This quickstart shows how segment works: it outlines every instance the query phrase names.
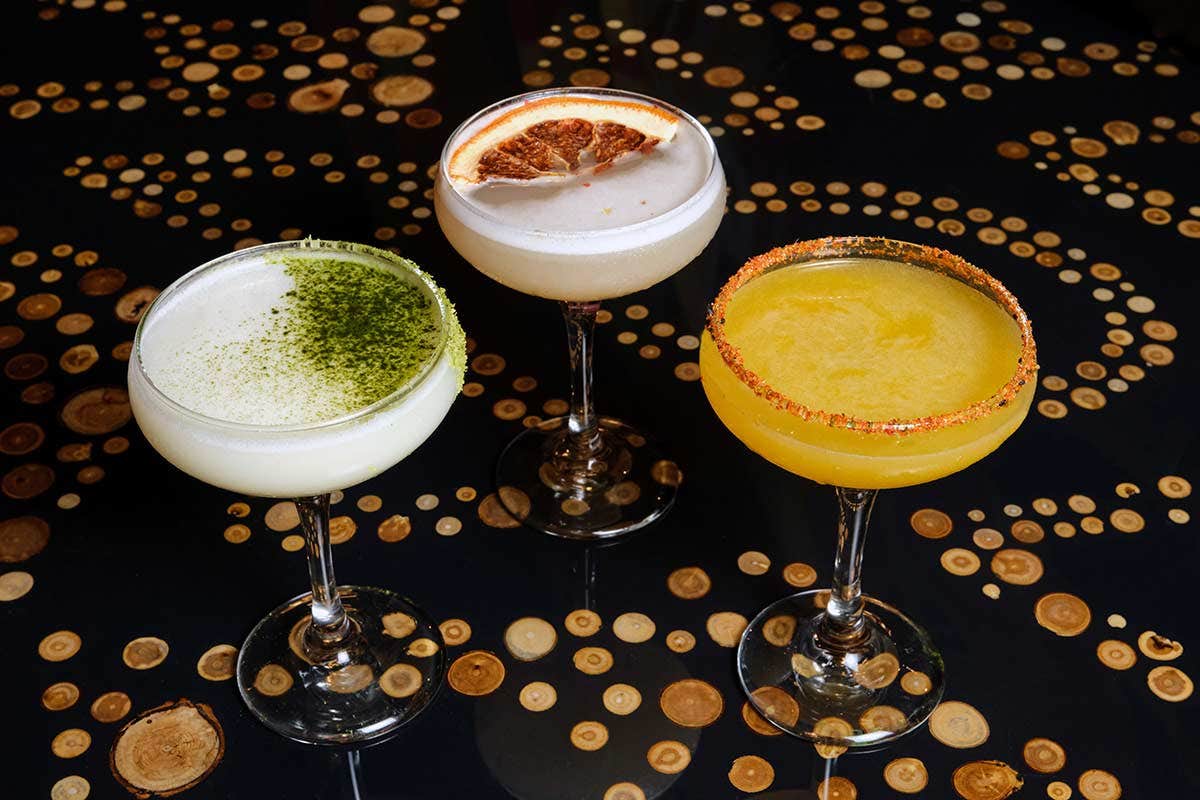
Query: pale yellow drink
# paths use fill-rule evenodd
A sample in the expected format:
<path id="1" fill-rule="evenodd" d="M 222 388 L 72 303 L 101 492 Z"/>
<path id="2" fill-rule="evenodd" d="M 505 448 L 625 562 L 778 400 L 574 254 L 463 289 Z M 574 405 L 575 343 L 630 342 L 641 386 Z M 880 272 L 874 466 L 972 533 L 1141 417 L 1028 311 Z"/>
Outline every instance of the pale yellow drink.
<path id="1" fill-rule="evenodd" d="M 895 261 L 866 258 L 833 258 L 787 265 L 753 278 L 735 293 L 725 309 L 724 337 L 743 357 L 743 366 L 779 393 L 803 406 L 864 421 L 916 420 L 966 409 L 997 394 L 1017 373 L 1022 350 L 1021 329 L 1000 304 L 973 287 L 941 273 Z M 823 483 L 865 489 L 889 488 L 927 482 L 963 469 L 996 449 L 1022 422 L 1034 397 L 1032 377 L 1002 406 L 957 423 L 904 433 L 857 430 L 822 419 L 808 420 L 763 398 L 728 366 L 707 330 L 702 341 L 700 360 L 704 388 L 714 410 L 729 429 L 755 452 L 789 471 Z"/>

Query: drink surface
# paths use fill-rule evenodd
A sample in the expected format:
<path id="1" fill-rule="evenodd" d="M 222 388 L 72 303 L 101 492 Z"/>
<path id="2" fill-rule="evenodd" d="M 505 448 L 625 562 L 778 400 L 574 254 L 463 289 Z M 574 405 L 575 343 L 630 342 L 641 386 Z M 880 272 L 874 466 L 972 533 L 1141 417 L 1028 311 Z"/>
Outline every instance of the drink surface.
<path id="1" fill-rule="evenodd" d="M 690 124 L 679 124 L 672 141 L 659 143 L 647 153 L 632 153 L 622 157 L 610 167 L 599 172 L 588 171 L 558 179 L 515 182 L 491 181 L 463 189 L 461 194 L 469 204 L 501 224 L 515 228 L 538 230 L 551 235 L 561 232 L 599 231 L 643 222 L 673 209 L 699 191 L 708 176 L 713 159 L 705 137 Z"/>
<path id="2" fill-rule="evenodd" d="M 725 203 L 724 174 L 708 132 L 685 114 L 679 118 L 672 140 L 658 143 L 651 151 L 626 153 L 600 172 L 586 171 L 563 178 L 515 182 L 490 181 L 480 185 L 460 186 L 439 171 L 434 198 L 439 225 L 456 251 L 474 267 L 505 286 L 530 295 L 564 301 L 595 301 L 624 296 L 658 283 L 691 262 L 707 245 L 722 220 Z M 528 97 L 564 94 L 551 91 L 517 98 L 465 124 L 446 146 L 449 154 L 494 118 L 522 105 Z M 676 115 L 677 109 L 657 106 L 640 96 L 614 92 L 609 95 L 569 92 L 566 97 L 613 99 L 660 108 Z"/>
<path id="3" fill-rule="evenodd" d="M 877 422 L 912 419 L 961 410 L 998 392 L 1015 374 L 1022 348 L 1019 328 L 1002 307 L 972 287 L 937 272 L 893 261 L 845 258 L 785 266 L 751 280 L 734 295 L 725 312 L 725 336 L 742 353 L 745 367 L 791 400 L 811 408 Z M 1031 402 L 1034 388 L 1027 386 L 1007 405 L 962 424 L 904 434 L 866 433 L 804 420 L 761 399 L 728 368 L 706 332 L 701 351 L 702 377 L 711 403 L 725 424 L 755 451 L 791 471 L 822 482 L 867 489 L 915 484 L 960 470 L 992 451 L 1020 424 Z"/>
<path id="4" fill-rule="evenodd" d="M 953 411 L 990 397 L 1012 377 L 1021 349 L 1019 328 L 1000 306 L 969 286 L 933 271 L 893 261 L 848 259 L 784 267 L 749 282 L 733 297 L 726 315 L 726 336 L 742 353 L 747 367 L 789 398 L 807 406 L 876 421 L 913 418 Z"/>
<path id="5" fill-rule="evenodd" d="M 402 274 L 347 257 L 312 256 L 288 254 L 250 260 L 212 272 L 167 298 L 141 337 L 141 358 L 148 377 L 165 395 L 186 408 L 216 419 L 252 425 L 288 425 L 317 423 L 338 418 L 386 397 L 414 376 L 436 350 L 439 340 L 439 315 L 431 299 Z"/>
<path id="6" fill-rule="evenodd" d="M 157 451 L 181 470 L 210 484 L 245 494 L 269 497 L 307 496 L 349 487 L 378 474 L 407 456 L 435 430 L 460 390 L 465 366 L 465 336 L 445 295 L 412 264 L 385 251 L 341 242 L 304 241 L 271 244 L 232 253 L 194 271 L 164 291 L 142 320 L 128 374 L 130 402 L 140 428 Z"/>

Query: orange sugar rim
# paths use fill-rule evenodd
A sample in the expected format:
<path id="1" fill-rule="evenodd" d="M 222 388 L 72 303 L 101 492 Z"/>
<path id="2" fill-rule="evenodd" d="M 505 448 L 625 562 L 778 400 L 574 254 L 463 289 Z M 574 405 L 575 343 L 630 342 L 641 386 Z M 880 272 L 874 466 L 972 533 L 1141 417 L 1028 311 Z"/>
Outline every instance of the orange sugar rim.
<path id="1" fill-rule="evenodd" d="M 775 407 L 807 421 L 873 434 L 902 435 L 915 432 L 937 430 L 981 419 L 1008 405 L 1036 374 L 1038 367 L 1031 322 L 1014 295 L 996 278 L 958 256 L 938 248 L 879 237 L 847 236 L 823 238 L 793 243 L 751 258 L 725 283 L 710 309 L 706 327 L 725 363 L 736 376 L 757 395 Z M 753 279 L 778 266 L 821 259 L 846 256 L 874 257 L 931 269 L 955 278 L 992 297 L 1016 322 L 1020 330 L 1021 346 L 1015 373 L 994 395 L 958 410 L 919 418 L 875 421 L 813 408 L 789 398 L 745 366 L 741 351 L 726 338 L 724 327 L 727 307 L 739 289 Z"/>
<path id="2" fill-rule="evenodd" d="M 548 105 L 591 104 L 610 107 L 617 106 L 645 111 L 671 122 L 680 122 L 679 117 L 653 105 L 622 100 L 608 100 L 590 97 L 566 94 L 559 96 L 551 96 L 525 102 L 514 108 L 499 115 L 484 126 L 456 148 L 450 157 L 451 168 L 466 148 L 487 135 L 491 131 L 514 117 L 522 115 L 535 108 Z"/>

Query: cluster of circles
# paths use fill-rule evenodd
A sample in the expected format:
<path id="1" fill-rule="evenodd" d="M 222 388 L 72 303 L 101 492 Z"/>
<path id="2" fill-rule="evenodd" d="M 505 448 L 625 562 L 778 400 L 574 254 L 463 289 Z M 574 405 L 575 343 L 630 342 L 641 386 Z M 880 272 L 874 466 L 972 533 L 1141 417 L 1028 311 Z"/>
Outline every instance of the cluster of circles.
<path id="1" fill-rule="evenodd" d="M 1035 585 L 1045 574 L 1042 558 L 1023 547 L 1006 547 L 1005 535 L 994 527 L 979 527 L 972 533 L 972 542 L 978 549 L 992 553 L 989 568 L 999 580 L 1014 587 Z M 1036 623 L 1059 636 L 1074 637 L 1084 633 L 1092 622 L 1092 611 L 1083 599 L 1065 592 L 1052 592 L 1042 595 L 1033 606 Z M 1074 522 L 1062 519 L 1052 522 L 1052 531 L 1058 538 L 1074 538 L 1078 529 L 1093 537 L 1106 531 L 1106 521 L 1097 514 L 1098 504 L 1088 495 L 1073 494 L 1066 500 L 1066 507 L 1078 517 Z M 1169 702 L 1182 702 L 1193 694 L 1193 682 L 1185 672 L 1169 664 L 1153 667 L 1145 677 L 1152 694 Z M 950 535 L 954 527 L 951 517 L 938 509 L 925 508 L 912 513 L 909 524 L 919 536 L 937 541 Z M 1046 538 L 1046 530 L 1038 520 L 1023 517 L 1024 508 L 1011 503 L 1004 506 L 1003 515 L 1013 519 L 1008 535 L 1022 545 L 1036 544 Z M 1138 636 L 1137 645 L 1145 657 L 1155 661 L 1171 661 L 1183 655 L 1183 645 L 1150 629 Z M 1129 670 L 1138 660 L 1132 645 L 1117 639 L 1106 639 L 1098 643 L 1095 653 L 1102 664 L 1115 670 Z M 952 547 L 941 553 L 940 563 L 946 571 L 959 577 L 977 574 L 983 565 L 978 554 L 964 547 Z M 1107 524 L 1123 534 L 1138 534 L 1148 526 L 1143 515 L 1134 509 L 1120 506 L 1107 515 Z M 1192 484 L 1178 475 L 1165 475 L 1156 482 L 1159 493 L 1172 501 L 1190 497 Z M 1031 502 L 1032 509 L 1042 518 L 1056 517 L 1061 509 L 1053 498 L 1038 497 Z M 1114 489 L 1119 498 L 1129 499 L 1142 493 L 1135 483 L 1122 482 Z M 1166 517 L 1177 525 L 1191 521 L 1187 511 L 1176 506 L 1168 510 Z M 988 598 L 999 599 L 1001 591 L 997 583 L 985 583 L 981 589 Z M 1128 623 L 1122 615 L 1111 614 L 1107 620 L 1110 628 L 1123 629 Z M 966 516 L 974 524 L 985 522 L 986 514 L 980 509 L 971 509 Z"/>
<path id="2" fill-rule="evenodd" d="M 297 87 L 286 90 L 286 108 L 301 113 L 322 113 L 337 109 L 344 118 L 362 117 L 373 104 L 375 121 L 389 125 L 401 121 L 415 129 L 431 128 L 443 122 L 441 112 L 423 105 L 435 92 L 434 83 L 416 71 L 396 71 L 401 63 L 404 69 L 421 70 L 433 66 L 437 57 L 425 51 L 430 34 L 438 34 L 461 15 L 461 0 L 439 7 L 439 0 L 415 0 L 415 12 L 400 21 L 390 5 L 368 5 L 358 10 L 357 21 L 375 28 L 364 30 L 352 24 L 334 29 L 327 36 L 310 32 L 307 23 L 293 19 L 273 26 L 267 19 L 254 19 L 241 31 L 232 19 L 218 19 L 207 27 L 185 22 L 179 14 L 145 11 L 141 14 L 147 25 L 144 34 L 165 73 L 145 80 L 145 91 L 161 94 L 167 100 L 181 105 L 182 115 L 220 117 L 227 113 L 227 101 L 240 100 L 250 109 L 263 110 L 281 105 L 279 97 L 269 89 L 254 91 L 276 58 L 290 62 L 279 68 L 279 77 Z M 102 81 L 91 80 L 79 87 L 83 100 L 69 93 L 64 85 L 54 81 L 38 84 L 31 96 L 18 98 L 7 109 L 13 119 L 28 119 L 42 112 L 44 100 L 54 113 L 70 113 L 81 109 L 135 111 L 147 106 L 148 99 L 130 79 L 115 82 L 108 93 Z M 18 97 L 22 89 L 12 83 L 0 86 L 0 97 Z"/>
<path id="3" fill-rule="evenodd" d="M 1106 42 L 1093 42 L 1080 49 L 1082 58 L 1066 55 L 1067 43 L 1058 36 L 1045 36 L 1035 44 L 1021 40 L 1035 31 L 1027 20 L 999 18 L 990 34 L 983 30 L 986 21 L 1008 11 L 1005 2 L 986 0 L 979 7 L 988 17 L 969 11 L 957 13 L 950 28 L 937 34 L 924 25 L 935 13 L 915 0 L 901 0 L 904 17 L 889 21 L 885 2 L 865 0 L 856 6 L 863 16 L 853 22 L 843 19 L 843 10 L 829 4 L 812 8 L 806 18 L 805 9 L 793 2 L 773 2 L 768 13 L 786 26 L 787 35 L 821 53 L 836 53 L 851 63 L 872 63 L 876 65 L 856 71 L 854 84 L 867 89 L 882 89 L 894 84 L 893 71 L 910 80 L 924 80 L 926 89 L 940 85 L 955 85 L 962 78 L 961 93 L 968 100 L 981 101 L 993 96 L 993 88 L 983 81 L 993 76 L 1004 82 L 1018 81 L 1028 76 L 1043 82 L 1057 77 L 1078 78 L 1092 74 L 1094 65 L 1111 65 L 1112 74 L 1128 77 L 1136 75 L 1155 58 L 1159 46 L 1153 41 L 1141 41 L 1133 60 L 1120 60 L 1121 49 Z M 891 98 L 906 103 L 919 99 L 926 108 L 942 109 L 950 102 L 935 88 L 921 96 L 912 88 L 898 87 L 891 90 Z M 743 3 L 734 3 L 733 10 L 745 10 L 737 19 L 745 27 L 760 27 L 766 19 Z M 1174 63 L 1160 62 L 1153 66 L 1154 75 L 1174 78 L 1180 71 Z M 705 11 L 711 17 L 726 17 L 726 7 L 712 4 Z M 939 48 L 923 59 L 916 56 L 936 44 Z M 929 67 L 926 61 L 954 60 Z M 992 58 L 981 54 L 990 51 Z"/>
<path id="4" fill-rule="evenodd" d="M 5 379 L 16 388 L 21 402 L 0 430 L 0 488 L 14 516 L 0 520 L 0 563 L 20 563 L 38 554 L 49 543 L 51 527 L 43 517 L 28 513 L 56 487 L 64 488 L 55 501 L 59 509 L 69 510 L 81 505 L 81 489 L 99 483 L 107 476 L 107 459 L 121 456 L 131 447 L 130 439 L 120 433 L 132 417 L 122 375 L 131 352 L 133 327 L 158 292 L 153 286 L 130 286 L 125 271 L 102 263 L 99 253 L 62 242 L 44 250 L 26 247 L 16 226 L 0 225 L 0 245 L 12 269 L 0 283 L 0 308 L 10 308 L 12 321 L 0 326 L 0 357 Z M 15 600 L 33 587 L 33 576 L 24 571 L 0 575 L 0 600 Z M 67 294 L 61 287 L 73 283 L 76 291 Z M 104 341 L 115 332 L 119 341 Z M 61 486 L 70 479 L 78 486 Z"/>
<path id="5" fill-rule="evenodd" d="M 117 781 L 134 794 L 181 791 L 202 781 L 217 766 L 224 752 L 224 734 L 210 707 L 184 699 L 141 711 L 126 722 L 115 735 L 109 758 Z M 166 640 L 144 635 L 125 643 L 120 656 L 124 664 L 136 673 L 154 669 L 166 661 L 171 650 Z M 233 678 L 237 649 L 224 643 L 207 649 L 196 662 L 197 673 L 207 681 L 225 681 Z M 133 709 L 133 700 L 125 691 L 106 691 L 97 695 L 90 705 L 90 716 L 102 726 L 124 721 Z M 37 646 L 37 655 L 46 662 L 61 663 L 73 659 L 83 646 L 83 638 L 73 631 L 59 630 L 44 636 Z M 50 751 L 61 760 L 75 759 L 88 751 L 93 743 L 93 734 L 81 726 L 62 729 L 51 741 Z M 41 695 L 41 706 L 53 715 L 71 708 L 84 696 L 79 684 L 63 679 L 47 686 Z M 78 774 L 57 779 L 50 791 L 51 800 L 80 800 L 90 794 L 90 782 Z M 138 752 L 186 753 L 169 759 L 143 758 Z"/>
<path id="6" fill-rule="evenodd" d="M 399 235 L 414 236 L 423 230 L 422 222 L 432 217 L 432 183 L 437 168 L 436 164 L 421 170 L 414 161 L 402 161 L 394 167 L 385 166 L 380 156 L 369 152 L 353 159 L 354 172 L 335 163 L 335 156 L 326 152 L 315 152 L 295 160 L 276 148 L 254 156 L 242 148 L 231 148 L 218 155 L 200 149 L 185 153 L 181 164 L 170 163 L 161 152 L 146 153 L 136 162 L 121 153 L 103 157 L 81 156 L 63 170 L 65 176 L 78 179 L 81 186 L 93 190 L 108 190 L 110 198 L 120 202 L 129 201 L 133 215 L 145 219 L 164 216 L 168 227 L 182 230 L 198 217 L 202 225 L 201 236 L 207 240 L 221 240 L 229 231 L 239 235 L 232 248 L 238 249 L 263 243 L 261 238 L 250 234 L 254 223 L 247 217 L 226 218 L 225 227 L 219 226 L 224 210 L 219 202 L 205 201 L 200 192 L 214 177 L 214 169 L 228 170 L 228 177 L 241 182 L 266 173 L 278 180 L 289 180 L 299 172 L 303 178 L 308 170 L 318 171 L 323 183 L 333 185 L 360 178 L 370 185 L 389 192 L 384 202 L 390 210 L 402 212 L 411 219 L 398 226 L 380 226 L 373 231 L 373 239 L 385 245 Z M 302 228 L 289 225 L 269 238 L 294 241 L 305 234 Z"/>
<path id="7" fill-rule="evenodd" d="M 799 109 L 800 101 L 790 94 L 778 94 L 775 85 L 766 84 L 756 91 L 740 88 L 746 81 L 745 71 L 732 65 L 707 66 L 702 52 L 685 49 L 677 39 L 664 37 L 651 40 L 645 31 L 627 26 L 621 19 L 606 19 L 603 27 L 587 22 L 584 14 L 571 14 L 569 31 L 559 24 L 550 25 L 550 32 L 537 40 L 541 47 L 572 63 L 567 81 L 573 86 L 607 86 L 612 76 L 603 66 L 610 63 L 615 52 L 628 59 L 642 55 L 642 46 L 647 44 L 655 68 L 689 80 L 700 74 L 707 85 L 722 90 L 738 89 L 727 96 L 732 109 L 719 120 L 703 113 L 698 119 L 714 137 L 724 136 L 727 126 L 749 136 L 755 133 L 755 121 L 772 130 L 784 130 L 788 125 L 784 120 L 785 114 Z M 534 69 L 524 73 L 523 82 L 532 88 L 546 87 L 556 81 L 551 58 L 540 58 Z M 792 121 L 801 130 L 813 131 L 825 127 L 825 119 L 813 114 L 797 114 Z M 599 66 L 581 66 L 582 62 L 593 57 Z M 593 42 L 606 36 L 612 41 Z M 569 34 L 574 44 L 565 39 Z"/>
<path id="8" fill-rule="evenodd" d="M 1176 196 L 1169 191 L 1159 188 L 1143 188 L 1139 182 L 1125 179 L 1118 173 L 1103 174 L 1098 168 L 1112 151 L 1109 145 L 1099 138 L 1077 135 L 1079 131 L 1073 126 L 1066 126 L 1061 130 L 1068 138 L 1060 143 L 1059 135 L 1046 130 L 1035 130 L 1026 137 L 1032 145 L 1042 148 L 1041 156 L 1032 163 L 1040 171 L 1048 171 L 1054 166 L 1056 179 L 1062 182 L 1078 181 L 1084 194 L 1091 196 L 1102 196 L 1109 207 L 1123 211 L 1135 208 L 1141 199 L 1140 217 L 1152 226 L 1166 226 L 1175 220 L 1170 209 L 1176 205 Z M 1156 145 L 1168 141 L 1165 132 L 1176 131 L 1174 139 L 1185 144 L 1200 144 L 1200 130 L 1193 128 L 1180 128 L 1177 119 L 1160 114 L 1150 121 L 1151 132 L 1143 139 Z M 1140 125 L 1126 120 L 1110 120 L 1101 127 L 1102 134 L 1117 148 L 1132 146 L 1143 140 Z M 1181 235 L 1193 239 L 1200 238 L 1200 205 L 1194 204 L 1186 209 L 1186 215 L 1174 227 Z M 1005 140 L 996 147 L 1001 156 L 1014 160 L 1023 160 L 1031 157 L 1031 148 L 1022 141 Z M 1200 127 L 1200 111 L 1191 113 L 1187 121 Z M 1073 156 L 1082 159 L 1063 164 Z"/>

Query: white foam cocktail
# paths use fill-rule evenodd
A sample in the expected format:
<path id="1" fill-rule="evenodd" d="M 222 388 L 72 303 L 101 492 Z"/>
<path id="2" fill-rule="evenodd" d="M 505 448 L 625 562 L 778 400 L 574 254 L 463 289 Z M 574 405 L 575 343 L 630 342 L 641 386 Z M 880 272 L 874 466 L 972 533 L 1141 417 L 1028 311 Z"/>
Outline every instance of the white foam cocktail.
<path id="1" fill-rule="evenodd" d="M 181 277 L 158 297 L 140 322 L 129 370 L 130 402 L 140 427 L 157 451 L 186 473 L 213 485 L 248 495 L 294 498 L 306 540 L 312 591 L 284 604 L 258 623 L 239 651 L 238 685 L 251 711 L 272 729 L 299 742 L 340 745 L 379 739 L 414 717 L 432 699 L 444 673 L 444 657 L 413 658 L 405 653 L 408 642 L 421 637 L 440 641 L 434 621 L 402 597 L 386 589 L 335 585 L 329 538 L 329 494 L 373 477 L 406 457 L 436 429 L 460 389 L 465 363 L 465 340 L 452 306 L 430 277 L 408 261 L 378 249 L 345 243 L 308 240 L 262 245 L 223 256 Z"/>
<path id="2" fill-rule="evenodd" d="M 678 271 L 700 254 L 714 234 L 725 211 L 725 178 L 711 138 L 701 123 L 669 104 L 629 92 L 601 89 L 554 89 L 529 93 L 493 104 L 463 123 L 446 143 L 435 189 L 435 205 L 440 227 L 456 250 L 479 271 L 518 292 L 561 301 L 567 323 L 573 378 L 570 415 L 528 430 L 508 447 L 498 467 L 499 484 L 519 490 L 501 493 L 509 509 L 537 529 L 578 539 L 611 536 L 638 528 L 662 514 L 672 501 L 679 471 L 628 425 L 597 416 L 592 406 L 591 373 L 592 330 L 599 302 L 648 288 Z"/>
<path id="3" fill-rule="evenodd" d="M 239 253 L 211 267 L 192 273 L 159 300 L 141 329 L 139 353 L 141 369 L 130 369 L 129 392 L 139 425 L 156 450 L 182 470 L 210 484 L 248 495 L 289 498 L 323 493 L 352 486 L 379 473 L 406 457 L 435 430 L 460 388 L 462 371 L 453 348 L 442 348 L 437 357 L 419 365 L 421 375 L 401 397 L 391 397 L 385 375 L 381 397 L 364 403 L 350 371 L 322 368 L 299 357 L 301 330 L 287 337 L 279 332 L 290 322 L 285 295 L 296 288 L 285 263 L 266 252 Z M 353 250 L 337 250 L 339 263 L 375 265 L 380 257 Z M 399 282 L 408 280 L 406 270 L 395 273 Z"/>
<path id="4" fill-rule="evenodd" d="M 705 128 L 686 120 L 677 126 L 673 140 L 656 145 L 648 154 L 634 154 L 598 175 L 589 172 L 525 184 L 495 180 L 460 188 L 451 180 L 439 180 L 435 193 L 439 223 L 454 248 L 476 268 L 498 282 L 523 293 L 560 301 L 590 302 L 620 297 L 649 287 L 670 276 L 699 255 L 713 235 L 725 210 L 724 176 Z M 507 105 L 467 123 L 451 140 L 448 149 L 483 127 L 507 109 Z"/>

